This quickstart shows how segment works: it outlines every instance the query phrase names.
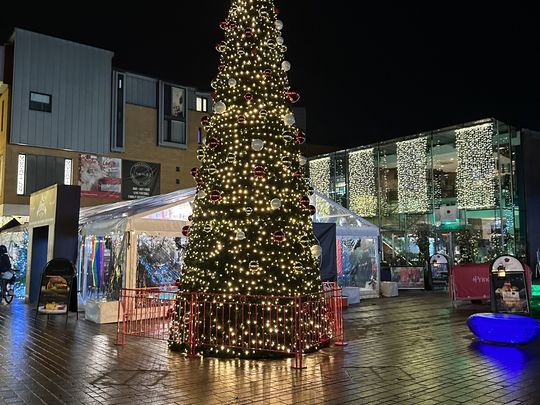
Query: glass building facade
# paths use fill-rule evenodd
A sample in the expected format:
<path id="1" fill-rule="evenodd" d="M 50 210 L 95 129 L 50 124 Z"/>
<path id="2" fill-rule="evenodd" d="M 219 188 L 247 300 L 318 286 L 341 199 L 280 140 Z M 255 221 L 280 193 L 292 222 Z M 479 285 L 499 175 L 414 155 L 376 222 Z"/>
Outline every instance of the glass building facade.
<path id="1" fill-rule="evenodd" d="M 485 263 L 501 253 L 511 254 L 525 260 L 526 245 L 525 206 L 520 178 L 521 131 L 494 119 L 479 121 L 410 136 L 315 157 L 309 159 L 309 172 L 313 187 L 358 215 L 379 226 L 381 233 L 381 258 L 391 266 L 422 266 L 434 253 L 444 253 L 455 263 Z"/>

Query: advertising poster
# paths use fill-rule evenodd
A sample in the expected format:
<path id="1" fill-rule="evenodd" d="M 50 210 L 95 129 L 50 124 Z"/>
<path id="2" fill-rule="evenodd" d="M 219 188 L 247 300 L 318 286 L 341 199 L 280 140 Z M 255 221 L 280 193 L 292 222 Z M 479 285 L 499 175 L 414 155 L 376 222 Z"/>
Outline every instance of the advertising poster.
<path id="1" fill-rule="evenodd" d="M 49 275 L 43 274 L 38 306 L 38 313 L 45 314 L 67 314 L 69 307 L 70 290 L 72 282 L 73 276 L 72 274 L 57 275 Z"/>
<path id="2" fill-rule="evenodd" d="M 529 313 L 527 294 L 524 273 L 506 273 L 506 277 L 499 277 L 495 274 L 492 275 L 493 279 L 496 312 L 517 313 Z"/>
<path id="3" fill-rule="evenodd" d="M 425 289 L 424 280 L 424 267 L 391 267 L 392 281 L 398 283 L 398 289 Z"/>
<path id="4" fill-rule="evenodd" d="M 184 101 L 185 98 L 184 93 L 184 89 L 176 87 L 171 87 L 171 111 L 170 113 L 172 118 L 176 120 L 185 120 L 184 114 L 185 114 L 184 108 L 185 110 Z"/>
<path id="5" fill-rule="evenodd" d="M 118 200 L 121 198 L 122 177 L 121 163 L 121 159 L 85 154 L 80 154 L 79 170 L 79 184 L 81 187 L 81 196 L 85 197 L 104 198 Z"/>
<path id="6" fill-rule="evenodd" d="M 123 180 L 122 185 L 122 198 L 125 200 L 130 200 L 143 198 L 160 194 L 160 164 L 138 161 L 123 160 L 122 165 L 122 176 Z"/>

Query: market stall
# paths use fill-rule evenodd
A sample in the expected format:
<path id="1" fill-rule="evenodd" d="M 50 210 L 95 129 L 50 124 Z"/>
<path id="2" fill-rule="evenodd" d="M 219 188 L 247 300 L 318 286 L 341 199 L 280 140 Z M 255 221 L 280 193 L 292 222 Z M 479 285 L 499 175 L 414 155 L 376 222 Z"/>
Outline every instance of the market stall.
<path id="1" fill-rule="evenodd" d="M 311 198 L 311 204 L 315 206 L 316 210 L 314 217 L 314 222 L 329 223 L 336 223 L 337 277 L 338 284 L 343 288 L 344 294 L 349 297 L 349 303 L 355 303 L 350 298 L 358 295 L 360 299 L 371 298 L 378 298 L 380 291 L 380 279 L 379 228 L 363 218 L 357 215 L 320 193 L 315 192 Z"/>
<path id="2" fill-rule="evenodd" d="M 195 189 L 191 188 L 162 195 L 137 200 L 125 201 L 96 207 L 82 208 L 80 218 L 80 239 L 77 269 L 81 304 L 85 306 L 87 318 L 99 323 L 116 321 L 118 292 L 120 288 L 133 288 L 169 285 L 174 284 L 181 274 L 182 256 L 186 241 L 181 232 L 182 227 L 187 224 Z"/>

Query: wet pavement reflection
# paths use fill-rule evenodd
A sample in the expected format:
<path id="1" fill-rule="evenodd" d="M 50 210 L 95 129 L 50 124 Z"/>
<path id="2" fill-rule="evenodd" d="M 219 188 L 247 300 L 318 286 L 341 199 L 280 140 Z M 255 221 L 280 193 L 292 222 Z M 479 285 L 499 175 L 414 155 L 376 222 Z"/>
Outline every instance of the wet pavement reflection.
<path id="1" fill-rule="evenodd" d="M 366 300 L 346 310 L 346 335 L 349 345 L 345 347 L 332 346 L 306 356 L 307 369 L 300 371 L 291 369 L 292 359 L 272 360 L 247 360 L 207 358 L 189 359 L 168 351 L 166 341 L 127 337 L 127 347 L 119 348 L 114 345 L 116 325 L 98 325 L 72 315 L 66 327 L 63 317 L 36 316 L 33 308 L 18 301 L 9 306 L 0 306 L 0 404 L 222 404 L 344 404 L 540 404 L 540 341 L 521 347 L 486 344 L 475 340 L 464 322 L 471 313 L 489 311 L 489 307 L 464 305 L 457 309 L 452 308 L 447 294 L 439 292 L 400 292 L 400 297 Z"/>

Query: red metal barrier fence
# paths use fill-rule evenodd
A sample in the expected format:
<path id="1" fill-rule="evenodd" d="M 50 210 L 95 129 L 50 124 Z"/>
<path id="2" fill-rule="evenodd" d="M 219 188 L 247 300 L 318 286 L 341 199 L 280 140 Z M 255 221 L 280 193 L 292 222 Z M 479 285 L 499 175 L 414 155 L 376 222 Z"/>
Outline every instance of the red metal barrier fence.
<path id="1" fill-rule="evenodd" d="M 288 297 L 257 295 L 232 295 L 186 292 L 177 292 L 176 287 L 131 289 L 122 289 L 119 301 L 116 344 L 126 345 L 126 336 L 140 336 L 158 339 L 168 340 L 191 357 L 197 357 L 200 352 L 207 350 L 216 353 L 233 353 L 239 355 L 254 354 L 258 352 L 281 353 L 295 356 L 294 368 L 303 368 L 303 353 L 329 343 L 333 338 L 336 345 L 344 345 L 341 292 L 335 283 L 324 283 L 324 292 L 315 294 Z"/>

